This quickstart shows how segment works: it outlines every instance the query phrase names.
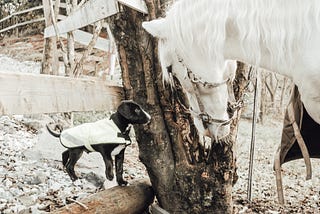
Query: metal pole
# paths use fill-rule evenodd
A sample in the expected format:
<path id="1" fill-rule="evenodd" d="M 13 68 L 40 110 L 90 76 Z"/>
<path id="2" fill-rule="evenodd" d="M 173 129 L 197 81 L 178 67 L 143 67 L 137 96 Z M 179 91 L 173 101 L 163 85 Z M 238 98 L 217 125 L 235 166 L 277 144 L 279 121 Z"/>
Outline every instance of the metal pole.
<path id="1" fill-rule="evenodd" d="M 251 202 L 252 196 L 252 182 L 253 166 L 254 150 L 255 142 L 255 138 L 256 126 L 258 115 L 258 78 L 257 69 L 255 69 L 255 84 L 254 99 L 253 116 L 251 140 L 250 151 L 249 167 L 248 178 L 247 197 L 249 202 Z"/>

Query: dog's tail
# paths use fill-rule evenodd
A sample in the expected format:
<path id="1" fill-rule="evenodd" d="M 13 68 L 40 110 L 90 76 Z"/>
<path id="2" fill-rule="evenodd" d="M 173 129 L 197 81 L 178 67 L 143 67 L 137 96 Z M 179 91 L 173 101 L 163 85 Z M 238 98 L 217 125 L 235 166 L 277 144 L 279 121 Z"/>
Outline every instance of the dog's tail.
<path id="1" fill-rule="evenodd" d="M 46 127 L 49 133 L 55 137 L 58 137 L 56 138 L 60 137 L 61 133 L 63 130 L 63 128 L 61 124 L 49 123 L 50 124 L 46 124 Z"/>

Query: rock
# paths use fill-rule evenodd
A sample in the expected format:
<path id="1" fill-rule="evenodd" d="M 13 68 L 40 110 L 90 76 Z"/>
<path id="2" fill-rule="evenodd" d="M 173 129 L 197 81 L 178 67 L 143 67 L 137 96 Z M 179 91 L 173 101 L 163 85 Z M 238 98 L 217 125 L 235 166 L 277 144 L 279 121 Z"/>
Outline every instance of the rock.
<path id="1" fill-rule="evenodd" d="M 5 186 L 9 188 L 12 186 L 12 181 L 7 179 L 6 179 L 4 183 Z"/>
<path id="2" fill-rule="evenodd" d="M 32 195 L 22 195 L 24 196 L 20 196 L 18 199 L 19 201 L 27 207 L 28 207 L 35 204 L 37 199 L 38 198 Z"/>
<path id="3" fill-rule="evenodd" d="M 105 180 L 105 178 L 92 172 L 84 174 L 82 174 L 82 177 L 86 180 L 92 184 L 97 188 L 102 188 Z"/>
<path id="4" fill-rule="evenodd" d="M 13 197 L 12 196 L 12 194 L 8 191 L 5 190 L 4 187 L 0 187 L 0 199 L 2 199 L 2 201 L 0 201 L 0 203 L 4 203 L 8 201 L 5 199 Z M 8 188 L 7 186 L 6 189 Z"/>
<path id="5" fill-rule="evenodd" d="M 46 183 L 47 179 L 48 181 L 48 176 L 44 173 L 43 172 L 39 172 L 35 177 L 35 181 L 39 182 L 37 184 L 35 183 L 33 184 L 37 185 L 42 183 Z"/>
<path id="6" fill-rule="evenodd" d="M 50 186 L 50 190 L 55 191 L 59 191 L 61 189 L 62 185 L 63 184 L 58 183 L 54 183 Z"/>

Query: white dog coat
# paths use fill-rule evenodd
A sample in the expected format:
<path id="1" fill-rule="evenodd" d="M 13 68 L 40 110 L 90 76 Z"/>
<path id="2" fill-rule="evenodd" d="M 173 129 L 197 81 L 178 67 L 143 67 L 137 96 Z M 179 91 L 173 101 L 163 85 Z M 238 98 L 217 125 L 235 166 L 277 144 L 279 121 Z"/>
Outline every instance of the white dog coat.
<path id="1" fill-rule="evenodd" d="M 84 146 L 90 151 L 95 151 L 91 145 L 104 144 L 120 144 L 123 148 L 131 143 L 129 140 L 126 140 L 119 129 L 113 121 L 109 119 L 103 119 L 96 122 L 90 123 L 85 123 L 75 127 L 62 131 L 60 138 L 61 143 L 64 147 L 69 148 L 73 148 L 77 147 Z"/>

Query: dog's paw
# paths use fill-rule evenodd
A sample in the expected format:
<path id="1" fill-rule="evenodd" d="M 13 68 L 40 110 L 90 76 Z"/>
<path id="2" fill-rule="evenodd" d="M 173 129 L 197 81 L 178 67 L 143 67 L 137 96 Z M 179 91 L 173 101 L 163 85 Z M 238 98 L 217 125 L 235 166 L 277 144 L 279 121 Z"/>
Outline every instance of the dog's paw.
<path id="1" fill-rule="evenodd" d="M 114 175 L 113 172 L 106 172 L 106 178 L 111 181 L 114 179 Z"/>
<path id="2" fill-rule="evenodd" d="M 70 177 L 73 182 L 79 179 L 76 175 L 72 176 L 71 174 Z"/>
<path id="3" fill-rule="evenodd" d="M 77 180 L 78 178 L 76 174 L 75 175 L 74 171 L 71 170 L 71 171 L 66 168 L 66 171 L 73 182 Z"/>
<path id="4" fill-rule="evenodd" d="M 118 180 L 117 178 L 117 182 L 119 186 L 127 186 L 128 182 L 123 179 L 119 180 L 121 179 Z"/>

